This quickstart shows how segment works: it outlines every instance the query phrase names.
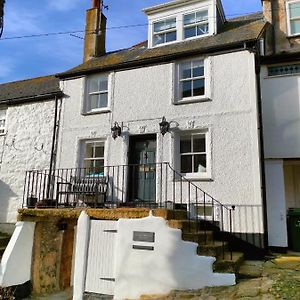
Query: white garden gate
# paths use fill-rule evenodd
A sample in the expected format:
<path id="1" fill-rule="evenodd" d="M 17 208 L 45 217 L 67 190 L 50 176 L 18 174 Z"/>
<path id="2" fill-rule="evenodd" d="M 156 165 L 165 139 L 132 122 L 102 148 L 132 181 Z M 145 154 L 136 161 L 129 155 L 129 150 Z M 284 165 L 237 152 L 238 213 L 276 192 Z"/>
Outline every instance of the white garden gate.
<path id="1" fill-rule="evenodd" d="M 91 220 L 90 235 L 88 246 L 87 266 L 85 284 L 85 291 L 93 293 L 110 295 L 114 295 L 115 274 L 114 270 L 115 254 L 115 241 L 117 230 L 117 221 L 107 221 Z"/>

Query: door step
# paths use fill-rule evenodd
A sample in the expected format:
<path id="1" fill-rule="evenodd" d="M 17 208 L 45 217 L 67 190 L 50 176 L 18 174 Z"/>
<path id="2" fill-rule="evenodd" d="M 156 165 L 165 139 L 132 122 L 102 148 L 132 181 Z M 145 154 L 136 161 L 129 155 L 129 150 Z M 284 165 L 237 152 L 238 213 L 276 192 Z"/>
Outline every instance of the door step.
<path id="1" fill-rule="evenodd" d="M 231 253 L 229 252 L 225 252 L 225 254 L 224 258 L 219 258 L 214 264 L 214 270 L 215 272 L 224 273 L 233 273 L 237 274 L 242 263 L 243 263 L 244 259 L 244 254 L 240 252 L 233 252 L 231 258 Z"/>

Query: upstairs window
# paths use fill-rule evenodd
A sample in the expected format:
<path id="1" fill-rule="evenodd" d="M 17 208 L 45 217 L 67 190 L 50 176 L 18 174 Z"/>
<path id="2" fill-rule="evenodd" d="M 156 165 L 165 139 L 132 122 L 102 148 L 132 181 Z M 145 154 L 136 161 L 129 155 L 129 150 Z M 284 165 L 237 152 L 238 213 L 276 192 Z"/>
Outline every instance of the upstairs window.
<path id="1" fill-rule="evenodd" d="M 6 109 L 0 109 L 0 135 L 2 135 L 6 133 Z"/>
<path id="2" fill-rule="evenodd" d="M 88 175 L 96 174 L 99 175 L 103 175 L 104 171 L 104 142 L 102 141 L 88 141 L 84 143 L 84 160 L 83 164 L 86 171 Z"/>
<path id="3" fill-rule="evenodd" d="M 300 34 L 300 1 L 291 1 L 287 3 L 288 21 L 289 35 L 293 35 Z"/>
<path id="4" fill-rule="evenodd" d="M 103 110 L 108 108 L 108 75 L 106 74 L 107 75 L 95 76 L 91 76 L 87 78 L 86 85 L 86 112 L 95 112 Z"/>
<path id="5" fill-rule="evenodd" d="M 184 26 L 184 39 L 190 38 L 192 37 L 204 35 L 209 33 L 209 31 L 208 10 L 203 10 L 205 11 L 199 11 L 189 14 L 184 15 L 183 22 Z"/>
<path id="6" fill-rule="evenodd" d="M 170 18 L 157 22 L 153 23 L 153 44 L 154 46 L 174 41 L 176 41 L 177 37 L 176 26 L 176 18 Z"/>
<path id="7" fill-rule="evenodd" d="M 177 65 L 178 81 L 178 101 L 182 101 L 197 98 L 205 95 L 205 79 L 204 60 L 192 60 L 188 61 L 182 62 Z"/>

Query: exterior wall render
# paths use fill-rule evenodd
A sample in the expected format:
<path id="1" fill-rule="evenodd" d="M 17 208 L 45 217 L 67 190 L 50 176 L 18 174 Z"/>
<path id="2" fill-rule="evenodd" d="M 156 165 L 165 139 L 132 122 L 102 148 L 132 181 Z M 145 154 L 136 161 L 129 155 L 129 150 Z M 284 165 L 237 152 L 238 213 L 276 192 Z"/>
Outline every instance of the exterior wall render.
<path id="1" fill-rule="evenodd" d="M 22 200 L 24 185 L 25 171 L 33 169 L 44 169 L 49 167 L 51 151 L 55 102 L 51 100 L 49 101 L 38 102 L 18 105 L 8 106 L 6 120 L 7 125 L 5 135 L 0 136 L 0 223 L 12 223 L 16 222 L 17 211 L 22 205 Z"/>
<path id="2" fill-rule="evenodd" d="M 210 180 L 202 181 L 194 181 L 197 185 L 224 204 L 253 205 L 258 213 L 251 207 L 253 218 L 259 216 L 257 222 L 250 222 L 257 225 L 258 232 L 262 232 L 262 215 L 261 184 L 259 166 L 259 148 L 257 112 L 257 102 L 255 72 L 254 54 L 244 51 L 210 57 L 210 75 L 211 101 L 178 105 L 173 104 L 175 83 L 173 77 L 174 63 L 169 63 L 153 66 L 123 71 L 117 71 L 113 73 L 110 85 L 111 93 L 111 112 L 103 114 L 81 115 L 84 98 L 84 78 L 73 79 L 62 82 L 61 86 L 68 99 L 63 104 L 62 121 L 61 125 L 57 167 L 64 168 L 70 168 L 79 167 L 80 157 L 80 144 L 82 140 L 91 139 L 105 139 L 105 165 L 111 165 L 128 164 L 129 135 L 148 134 L 157 134 L 157 162 L 169 161 L 173 166 L 178 158 L 175 154 L 174 146 L 179 132 L 191 130 L 209 129 L 211 135 L 212 169 L 212 176 Z M 168 121 L 175 121 L 179 124 L 170 134 L 166 134 L 163 138 L 159 131 L 158 123 L 164 115 Z M 124 125 L 122 138 L 112 140 L 110 128 L 115 121 Z"/>
<path id="3" fill-rule="evenodd" d="M 300 75 L 286 76 L 268 77 L 268 73 L 267 66 L 263 66 L 261 74 L 262 90 L 263 125 L 264 129 L 264 139 L 265 159 L 300 158 L 300 137 L 299 133 L 300 121 Z"/>

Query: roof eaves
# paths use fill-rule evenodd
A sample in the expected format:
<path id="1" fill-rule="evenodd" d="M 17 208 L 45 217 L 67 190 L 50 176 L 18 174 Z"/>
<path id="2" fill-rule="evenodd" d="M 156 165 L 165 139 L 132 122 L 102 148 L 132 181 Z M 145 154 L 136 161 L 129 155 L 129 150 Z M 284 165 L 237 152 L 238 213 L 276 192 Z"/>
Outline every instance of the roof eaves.
<path id="1" fill-rule="evenodd" d="M 103 67 L 97 67 L 84 69 L 77 71 L 66 72 L 62 73 L 56 74 L 56 77 L 60 79 L 67 79 L 79 77 L 86 75 L 92 74 L 101 71 L 109 71 L 119 69 L 126 69 L 132 67 L 138 67 L 151 64 L 167 62 L 185 57 L 193 56 L 199 54 L 209 54 L 222 51 L 231 50 L 238 48 L 244 48 L 245 43 L 256 42 L 257 38 L 253 39 L 250 39 L 236 42 L 225 45 L 221 45 L 204 48 L 200 49 L 196 49 L 169 54 L 156 57 L 146 58 L 140 60 L 123 62 L 118 64 L 111 65 Z"/>
<path id="2" fill-rule="evenodd" d="M 49 93 L 45 94 L 28 96 L 24 97 L 10 98 L 4 100 L 0 100 L 0 105 L 5 104 L 9 105 L 12 104 L 17 104 L 39 101 L 47 100 L 51 100 L 55 98 L 56 97 L 60 98 L 64 95 L 62 91 L 56 91 Z"/>

